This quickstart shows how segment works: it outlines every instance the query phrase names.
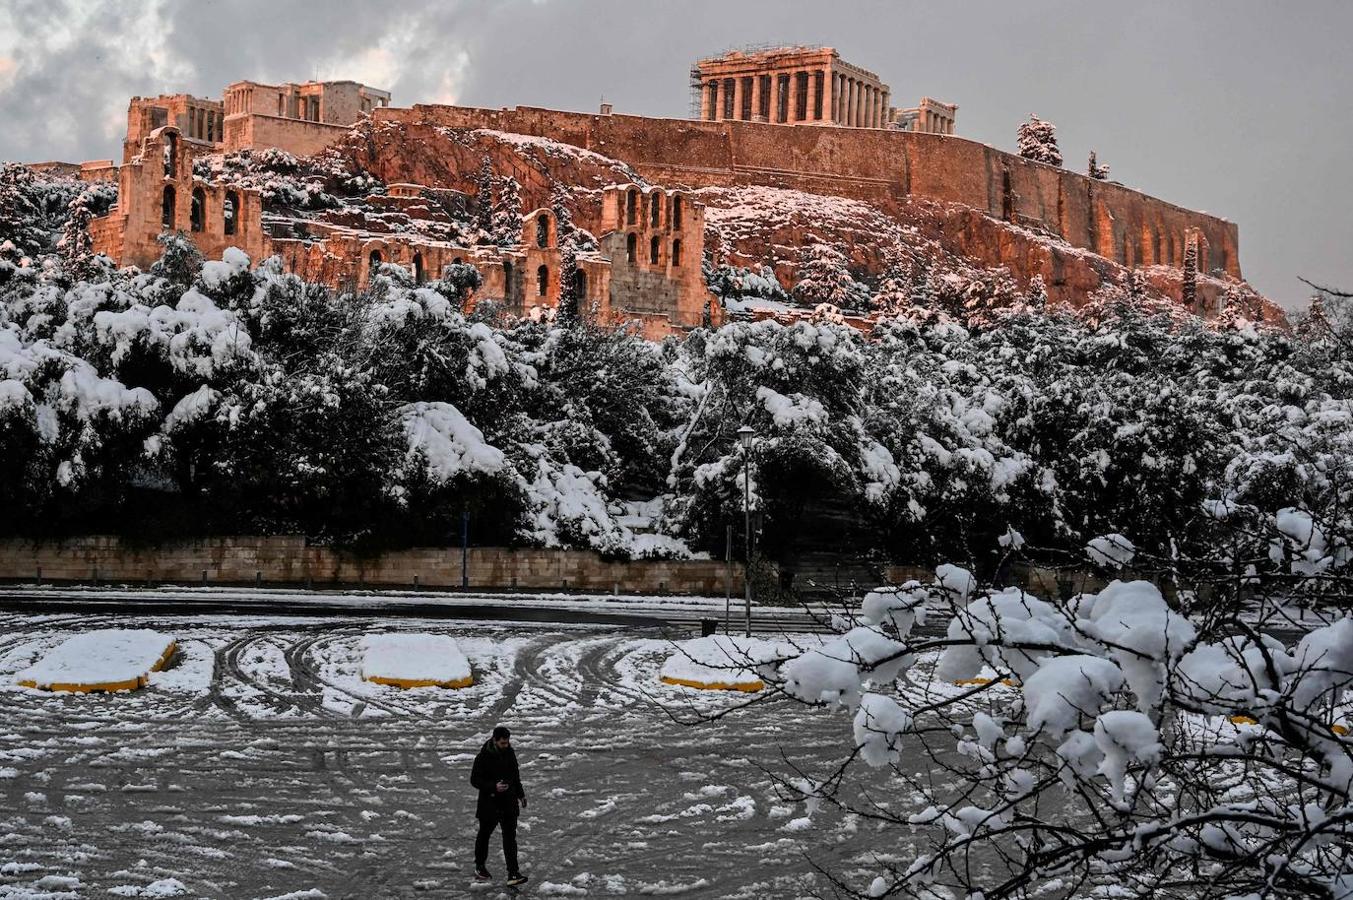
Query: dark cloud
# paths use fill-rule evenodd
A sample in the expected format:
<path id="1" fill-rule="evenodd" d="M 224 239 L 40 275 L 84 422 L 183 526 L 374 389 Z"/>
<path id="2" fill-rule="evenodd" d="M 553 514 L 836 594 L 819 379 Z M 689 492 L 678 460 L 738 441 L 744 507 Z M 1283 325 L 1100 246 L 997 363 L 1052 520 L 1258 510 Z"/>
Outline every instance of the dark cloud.
<path id="1" fill-rule="evenodd" d="M 78 160 L 116 155 L 128 96 L 183 91 L 216 97 L 229 81 L 356 77 L 393 91 L 398 104 L 449 99 L 486 106 L 520 104 L 591 110 L 604 95 L 623 111 L 682 117 L 688 108 L 687 74 L 692 59 L 734 45 L 770 41 L 830 44 L 889 83 L 899 104 L 927 95 L 958 103 L 960 135 L 1011 149 L 1017 123 L 1031 111 L 1056 123 L 1069 167 L 1082 168 L 1091 147 L 1124 183 L 1185 206 L 1209 210 L 1241 223 L 1242 264 L 1251 280 L 1277 300 L 1293 303 L 1305 296 L 1297 274 L 1353 288 L 1352 181 L 1344 161 L 1353 106 L 1353 67 L 1345 45 L 1353 25 L 1353 2 L 1333 0 L 1278 5 L 1264 0 L 1144 0 L 1111 6 L 1064 0 L 976 0 L 947 4 L 874 0 L 826 4 L 796 0 L 624 0 L 496 0 L 492 2 L 285 2 L 279 0 L 228 2 L 82 2 L 78 0 L 0 0 L 0 158 Z"/>

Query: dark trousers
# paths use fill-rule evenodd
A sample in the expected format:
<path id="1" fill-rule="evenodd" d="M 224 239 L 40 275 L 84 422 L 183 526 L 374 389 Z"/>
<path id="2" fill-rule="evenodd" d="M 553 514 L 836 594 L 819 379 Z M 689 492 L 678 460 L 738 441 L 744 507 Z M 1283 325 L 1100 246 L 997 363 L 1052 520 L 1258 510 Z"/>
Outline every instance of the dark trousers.
<path id="1" fill-rule="evenodd" d="M 495 828 L 501 825 L 504 858 L 509 876 L 518 873 L 517 841 L 516 837 L 517 817 L 512 815 L 487 814 L 479 818 L 479 827 L 475 843 L 475 869 L 484 869 L 488 854 L 489 839 Z"/>

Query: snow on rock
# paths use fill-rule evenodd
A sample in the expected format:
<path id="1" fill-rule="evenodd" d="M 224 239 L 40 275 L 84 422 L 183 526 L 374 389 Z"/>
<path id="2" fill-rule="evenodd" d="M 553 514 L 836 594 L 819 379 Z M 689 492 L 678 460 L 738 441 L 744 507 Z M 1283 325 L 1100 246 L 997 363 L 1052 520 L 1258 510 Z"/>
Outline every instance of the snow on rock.
<path id="1" fill-rule="evenodd" d="M 1150 765 L 1158 760 L 1162 750 L 1157 730 L 1149 717 L 1141 712 L 1126 710 L 1113 710 L 1099 715 L 1094 726 L 1094 740 L 1103 757 L 1098 769 L 1110 782 L 1114 803 L 1124 804 L 1126 774 L 1130 764 L 1135 763 Z"/>
<path id="2" fill-rule="evenodd" d="M 756 691 L 764 687 L 764 676 L 774 669 L 776 662 L 787 655 L 787 648 L 777 643 L 760 639 L 725 635 L 712 635 L 678 643 L 662 667 L 660 679 L 666 683 L 710 689 Z"/>
<path id="3" fill-rule="evenodd" d="M 79 634 L 67 639 L 48 652 L 34 665 L 18 673 L 17 680 L 20 685 L 39 688 L 80 690 L 92 686 L 113 686 L 106 689 L 127 689 L 143 685 L 151 671 L 158 669 L 168 660 L 174 649 L 174 639 L 164 634 L 150 629 L 102 629 Z"/>
<path id="4" fill-rule="evenodd" d="M 502 451 L 485 442 L 482 431 L 470 423 L 454 405 L 443 402 L 417 402 L 401 407 L 399 412 L 408 441 L 410 455 L 422 452 L 426 457 L 429 471 L 437 482 L 447 482 L 463 474 L 495 475 L 504 470 L 507 460 Z"/>
<path id="5" fill-rule="evenodd" d="M 1025 708 L 1029 730 L 1043 733 L 1055 740 L 1077 728 L 1081 717 L 1097 717 L 1103 707 L 1124 684 L 1123 674 L 1112 661 L 1097 656 L 1081 655 L 1067 655 L 1044 660 L 1033 673 L 1024 679 L 1023 688 Z"/>
<path id="6" fill-rule="evenodd" d="M 1086 552 L 1092 562 L 1100 566 L 1117 569 L 1130 564 L 1135 556 L 1136 548 L 1124 535 L 1114 533 L 1094 538 L 1086 546 Z"/>
<path id="7" fill-rule="evenodd" d="M 474 683 L 470 664 L 454 639 L 448 636 L 418 633 L 388 633 L 365 636 L 362 642 L 362 677 L 369 681 L 403 687 L 465 687 Z"/>
<path id="8" fill-rule="evenodd" d="M 854 718 L 854 737 L 863 759 L 871 766 L 877 767 L 897 761 L 900 751 L 901 735 L 910 729 L 912 722 L 911 714 L 893 698 L 869 692 L 862 697 Z"/>

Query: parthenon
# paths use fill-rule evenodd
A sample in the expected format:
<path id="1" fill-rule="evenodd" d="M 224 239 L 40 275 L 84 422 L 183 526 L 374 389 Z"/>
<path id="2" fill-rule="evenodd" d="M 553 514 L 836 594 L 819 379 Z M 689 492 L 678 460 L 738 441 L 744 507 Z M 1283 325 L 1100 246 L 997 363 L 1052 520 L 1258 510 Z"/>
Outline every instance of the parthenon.
<path id="1" fill-rule="evenodd" d="M 919 108 L 899 110 L 891 105 L 891 89 L 873 72 L 844 61 L 833 47 L 779 47 L 749 52 L 735 51 L 699 60 L 692 69 L 692 82 L 700 91 L 700 119 L 710 121 L 736 120 L 788 124 L 830 125 L 866 128 L 893 128 L 952 134 L 956 106 L 923 99 Z"/>

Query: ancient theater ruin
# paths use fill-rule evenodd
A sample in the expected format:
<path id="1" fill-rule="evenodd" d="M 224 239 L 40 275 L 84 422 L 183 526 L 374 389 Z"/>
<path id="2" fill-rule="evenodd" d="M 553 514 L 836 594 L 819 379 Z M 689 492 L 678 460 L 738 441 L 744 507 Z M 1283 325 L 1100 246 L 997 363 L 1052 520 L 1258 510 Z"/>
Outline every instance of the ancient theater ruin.
<path id="1" fill-rule="evenodd" d="M 336 288 L 363 288 L 381 265 L 402 266 L 416 282 L 435 279 L 453 262 L 473 266 L 482 277 L 474 301 L 495 300 L 512 314 L 529 315 L 558 306 L 569 270 L 580 305 L 604 322 L 630 322 L 654 338 L 724 321 L 729 310 L 709 288 L 702 267 L 736 255 L 728 211 L 757 191 L 865 204 L 905 231 L 922 232 L 946 253 L 1009 274 L 1022 285 L 1041 275 L 1051 301 L 1078 303 L 1101 284 L 1142 268 L 1163 294 L 1179 298 L 1180 269 L 1190 248 L 1197 253 L 1202 310 L 1241 277 L 1237 227 L 1224 219 L 1169 204 L 1128 187 L 1034 161 L 955 135 L 956 106 L 924 97 L 911 107 L 895 107 L 893 89 L 870 70 L 846 61 L 831 47 L 780 47 L 727 52 L 692 65 L 688 119 L 617 114 L 608 103 L 597 114 L 524 107 L 490 109 L 448 105 L 391 106 L 389 93 L 348 80 L 270 85 L 245 80 L 228 86 L 219 100 L 177 95 L 131 99 L 121 165 L 101 160 L 78 167 L 81 178 L 118 180 L 118 203 L 90 226 L 95 249 L 122 265 L 147 266 L 159 256 L 158 238 L 166 232 L 186 232 L 209 259 L 236 245 L 256 260 L 277 256 L 285 269 Z M 313 186 L 310 198 L 282 188 L 259 171 L 286 172 L 285 166 L 307 166 L 313 180 L 344 172 L 342 203 Z M 485 240 L 486 205 L 493 197 L 512 206 L 508 240 Z M 844 248 L 866 277 L 879 275 L 879 262 L 858 244 Z M 773 273 L 788 289 L 796 277 L 792 265 L 777 261 Z M 478 183 L 485 165 L 501 191 L 486 193 Z M 790 243 L 814 237 L 801 228 L 774 236 Z M 713 202 L 725 227 L 712 224 Z"/>

